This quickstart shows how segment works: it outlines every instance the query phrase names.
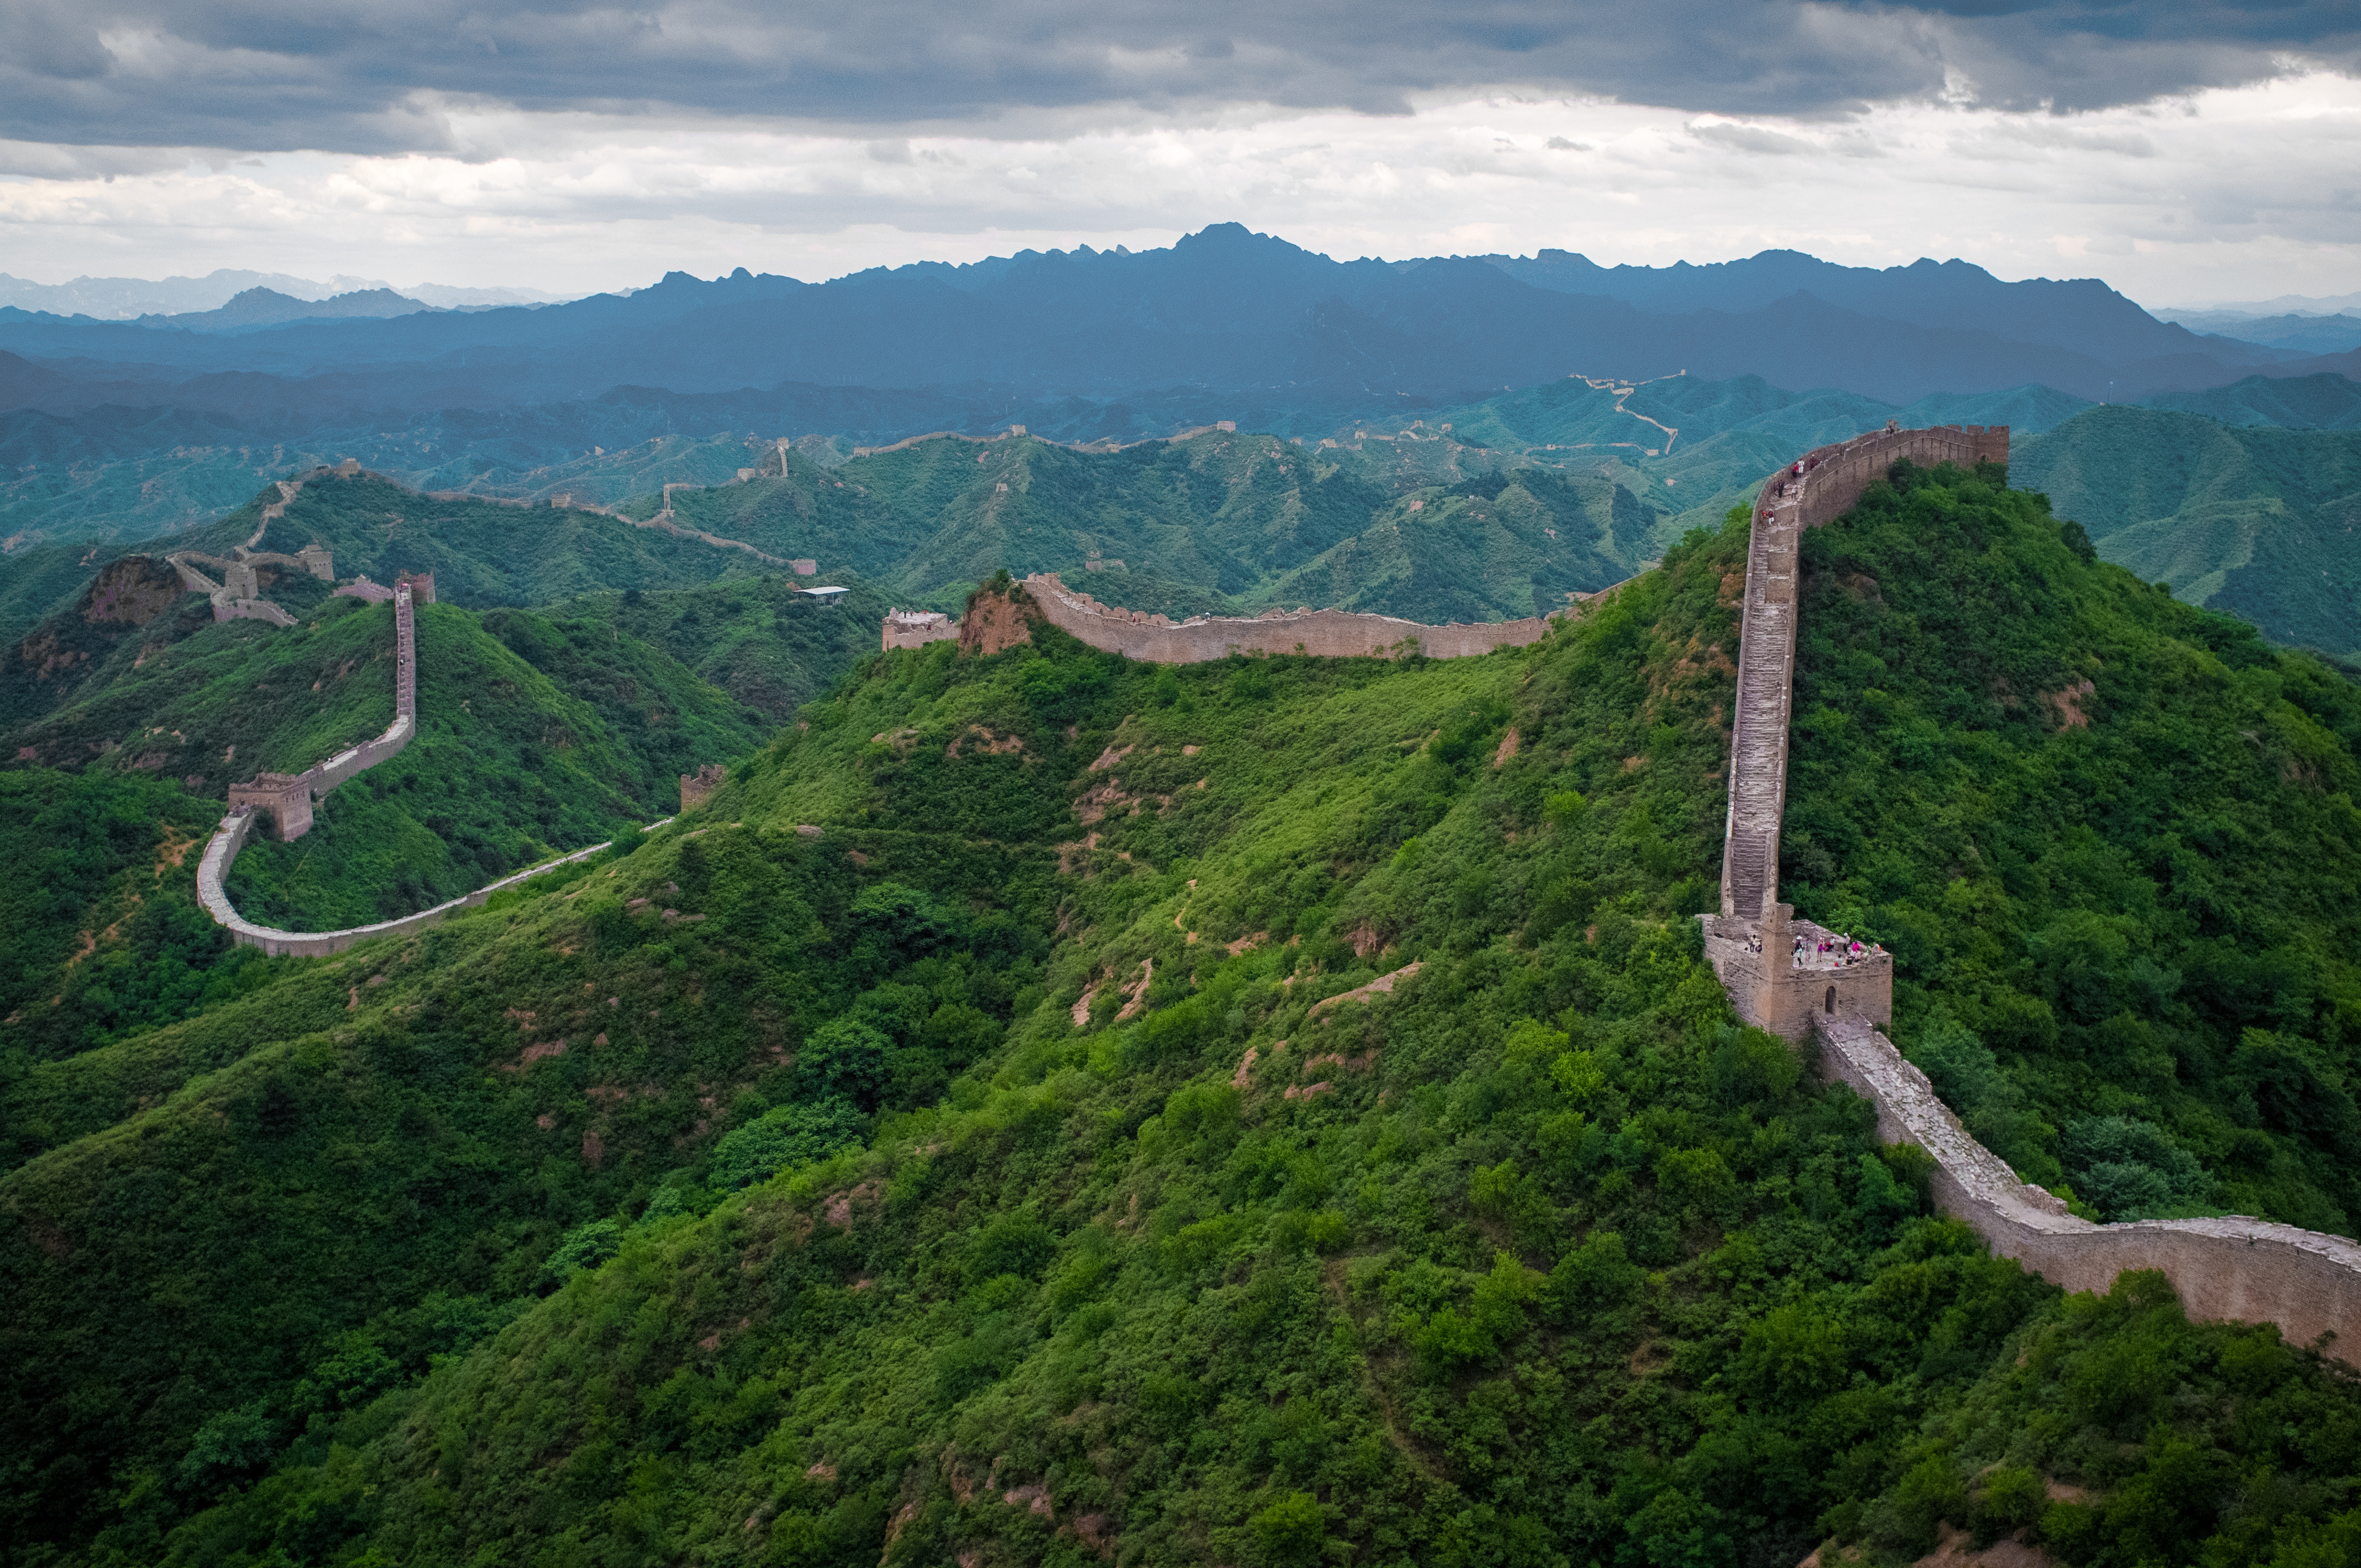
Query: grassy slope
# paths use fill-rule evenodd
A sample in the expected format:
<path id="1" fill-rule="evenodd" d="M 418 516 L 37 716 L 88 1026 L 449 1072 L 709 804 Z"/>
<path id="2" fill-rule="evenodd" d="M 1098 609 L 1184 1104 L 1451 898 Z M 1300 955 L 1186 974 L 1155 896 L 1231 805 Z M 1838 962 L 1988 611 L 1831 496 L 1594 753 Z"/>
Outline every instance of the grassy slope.
<path id="1" fill-rule="evenodd" d="M 2349 683 L 2304 655 L 2272 652 L 2243 624 L 2190 608 L 2076 552 L 2037 497 L 1950 475 L 1952 482 L 1872 495 L 1847 522 L 1808 534 L 1784 883 L 1806 914 L 1883 938 L 1898 955 L 1898 1035 L 1993 1146 L 2035 1180 L 2070 1180 L 2113 1217 L 2226 1208 L 2347 1234 L 2361 1219 L 2361 1118 L 2345 1087 L 2361 1061 L 2361 915 L 2351 896 L 2360 873 L 2361 702 Z M 2086 681 L 2079 726 L 2052 699 Z"/>
<path id="2" fill-rule="evenodd" d="M 60 998 L 27 1014 L 16 1047 L 50 1056 L 173 1016 L 205 989 L 180 965 L 202 970 L 223 958 L 219 938 L 178 885 L 151 887 L 132 874 L 210 831 L 227 784 L 265 769 L 299 772 L 391 722 L 391 609 L 337 598 L 298 629 L 201 620 L 178 642 L 144 642 L 170 629 L 155 621 L 95 665 L 81 699 L 5 736 L 23 782 L 5 841 L 51 868 L 17 902 L 41 917 L 16 928 L 0 1005 Z M 764 723 L 663 652 L 589 621 L 557 624 L 527 611 L 478 613 L 443 606 L 421 608 L 423 732 L 404 756 L 325 797 L 313 833 L 291 845 L 256 840 L 237 863 L 232 894 L 253 916 L 315 929 L 370 920 L 455 896 L 558 848 L 570 850 L 675 809 L 677 775 L 756 744 Z M 72 959 L 86 931 L 95 945 L 89 962 Z"/>
<path id="3" fill-rule="evenodd" d="M 907 969 L 851 905 L 864 880 L 843 849 L 763 845 L 756 885 L 699 877 L 697 850 L 625 860 L 401 944 L 280 967 L 264 991 L 185 1025 L 31 1073 L 10 1115 L 82 1134 L 93 1100 L 128 1118 L 30 1160 L 0 1184 L 13 1234 L 30 1239 L 5 1258 L 10 1409 L 22 1420 L 7 1458 L 9 1538 L 23 1547 L 123 1519 L 135 1532 L 236 1474 L 181 1465 L 208 1420 L 258 1400 L 274 1422 L 302 1398 L 301 1377 L 345 1347 L 361 1365 L 324 1376 L 401 1381 L 533 1290 L 544 1259 L 568 1226 L 643 1203 L 670 1170 L 698 1171 L 720 1133 L 791 1088 L 783 1065 L 809 1027 Z M 946 1026 L 918 1008 L 899 1066 L 917 1081 L 958 1069 L 1023 981 L 1024 940 L 922 972 L 909 996 L 958 999 Z M 964 912 L 1027 894 L 1022 857 L 949 843 L 917 851 L 930 884 Z M 735 930 L 719 948 L 622 902 L 644 892 Z M 523 1048 L 555 1039 L 571 1048 L 528 1058 Z M 738 864 L 732 849 L 708 840 L 716 865 Z M 351 1351 L 365 1322 L 372 1354 Z"/>
<path id="4" fill-rule="evenodd" d="M 675 518 L 683 525 L 750 544 L 777 557 L 814 559 L 829 582 L 846 573 L 879 577 L 892 571 L 931 532 L 925 519 L 889 504 L 848 469 L 825 469 L 799 453 L 789 453 L 786 474 L 674 493 Z M 634 517 L 651 517 L 660 507 L 660 496 L 641 495 L 623 509 Z M 947 440 L 925 444 L 966 448 L 970 444 Z"/>
<path id="5" fill-rule="evenodd" d="M 383 729 L 392 719 L 393 620 L 391 607 L 339 598 L 321 602 L 298 628 L 280 629 L 259 621 L 196 621 L 189 634 L 169 643 L 138 635 L 123 638 L 69 703 L 9 730 L 13 753 L 31 748 L 31 760 L 67 767 L 102 757 L 110 764 L 184 781 L 218 799 L 229 782 L 266 770 L 297 772 Z"/>
<path id="6" fill-rule="evenodd" d="M 104 1526 L 100 1561 L 453 1563 L 482 1554 L 624 1563 L 1079 1562 L 1104 1546 L 1131 1562 L 1793 1562 L 1828 1529 L 1915 1556 L 1945 1516 L 1994 1531 L 2031 1519 L 2070 1560 L 2154 1558 L 2257 1561 L 2312 1530 L 2361 1460 L 2361 1402 L 2261 1330 L 2190 1329 L 2138 1279 L 2109 1302 L 2070 1304 L 1923 1212 L 1914 1157 L 1875 1150 L 1863 1107 L 1811 1083 L 1785 1047 L 1734 1029 L 1682 915 L 1711 899 L 1732 613 L 1719 592 L 1743 554 L 1732 531 L 1535 650 L 1418 668 L 1282 660 L 1159 672 L 1086 653 L 1060 638 L 981 663 L 939 647 L 876 661 L 728 785 L 698 839 L 674 832 L 561 896 L 456 923 L 401 952 L 303 966 L 193 1022 L 47 1069 L 24 1096 L 62 1128 L 83 1104 L 172 1095 L 121 1129 L 67 1141 L 0 1184 L 30 1245 L 9 1254 L 15 1442 L 18 1506 L 69 1539 Z M 649 1194 L 682 1116 L 805 1105 L 845 1072 L 885 1111 L 867 1146 L 723 1201 Z M 117 1301 L 168 1302 L 183 1376 L 156 1400 L 157 1353 L 64 1333 Z M 561 1226 L 612 1212 L 620 1255 L 510 1317 Z M 237 1281 L 275 1266 L 335 1280 L 252 1335 Z M 950 1023 L 973 1065 L 913 1025 L 949 991 L 1014 1025 L 1002 1042 Z M 109 1463 L 120 1506 L 89 1514 L 82 1480 L 41 1464 L 72 1451 Z M 1312 1004 L 1416 958 L 1419 976 L 1374 1003 Z M 636 887 L 710 919 L 664 931 L 619 903 Z M 2042 1509 L 2042 1474 L 2105 1489 L 2096 1506 Z M 918 948 L 1045 957 L 968 965 L 955 987 Z M 870 1057 L 813 1039 L 814 1023 L 868 1019 Z M 625 1036 L 601 995 L 659 1001 L 659 1020 Z M 562 1031 L 572 1048 L 516 1073 L 520 1043 Z M 214 1226 L 221 1191 L 244 1191 L 236 1245 Z M 1144 1017 L 1115 1016 L 1149 960 Z M 543 1104 L 563 1157 L 532 1155 Z M 374 1275 L 353 1232 L 401 1254 Z M 596 1174 L 572 1153 L 582 1130 L 602 1136 Z M 383 1217 L 328 1236 L 324 1211 Z M 1065 802 L 1108 808 L 1083 838 Z"/>
<path id="7" fill-rule="evenodd" d="M 2274 641 L 2347 655 L 2361 650 L 2361 544 L 2352 529 L 2361 507 L 2361 434 L 2348 430 L 2281 430 L 2233 426 L 2194 414 L 2113 406 L 2089 411 L 2044 437 L 2022 444 L 2013 456 L 2018 484 L 2048 493 L 2058 512 L 2081 521 L 2104 555 L 2146 579 L 2170 582 L 2178 597 L 2248 618 Z"/>
<path id="8" fill-rule="evenodd" d="M 96 771 L 81 773 L 22 767 L 0 773 L 0 834 L 16 871 L 0 892 L 0 920 L 9 934 L 0 961 L 0 1060 L 63 1055 L 131 1031 L 160 1025 L 236 994 L 251 960 L 229 960 L 220 933 L 193 900 L 193 870 L 221 812 L 218 804 L 195 797 L 173 782 Z"/>
<path id="9" fill-rule="evenodd" d="M 385 584 L 401 571 L 433 571 L 441 601 L 477 607 L 537 604 L 602 588 L 675 587 L 760 574 L 763 564 L 741 551 L 723 549 L 582 510 L 504 506 L 475 499 L 439 500 L 367 472 L 353 478 L 314 475 L 274 522 L 257 548 L 291 552 L 314 540 L 331 548 L 339 576 L 365 574 Z M 0 575 L 0 635 L 18 638 L 48 616 L 71 603 L 95 568 L 123 554 L 194 549 L 221 554 L 253 536 L 264 504 L 280 499 L 273 486 L 219 521 L 168 538 L 97 545 L 45 545 L 12 554 Z"/>
<path id="10" fill-rule="evenodd" d="M 856 661 L 875 650 L 888 596 L 872 584 L 854 579 L 842 601 L 829 607 L 801 596 L 807 579 L 777 576 L 699 588 L 643 593 L 607 592 L 566 600 L 540 613 L 550 621 L 587 624 L 664 652 L 730 697 L 776 722 L 785 722 L 804 704 L 823 696 Z M 597 704 L 614 724 L 636 706 L 636 694 L 613 684 Z M 512 611 L 488 615 L 487 628 L 503 638 Z M 590 682 L 568 679 L 569 688 L 588 696 Z"/>

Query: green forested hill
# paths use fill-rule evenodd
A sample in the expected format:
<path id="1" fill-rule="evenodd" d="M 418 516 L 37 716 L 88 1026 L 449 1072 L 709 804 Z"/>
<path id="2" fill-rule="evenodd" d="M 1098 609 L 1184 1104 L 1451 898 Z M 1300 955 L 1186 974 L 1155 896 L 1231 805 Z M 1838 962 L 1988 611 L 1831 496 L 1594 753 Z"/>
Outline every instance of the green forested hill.
<path id="1" fill-rule="evenodd" d="M 803 596 L 801 579 L 781 575 L 681 590 L 607 592 L 562 601 L 528 619 L 505 610 L 488 614 L 485 623 L 494 635 L 510 641 L 510 628 L 530 619 L 588 623 L 637 644 L 661 651 L 733 700 L 783 724 L 805 703 L 824 695 L 842 673 L 876 647 L 890 596 L 857 577 L 841 582 L 850 591 L 833 606 Z M 612 724 L 635 709 L 626 694 L 616 688 L 609 698 L 591 698 Z M 568 687 L 590 698 L 590 683 L 567 680 Z M 553 666 L 534 653 L 526 654 L 545 670 Z"/>
<path id="2" fill-rule="evenodd" d="M 1428 433 L 1312 447 L 1271 436 L 1213 432 L 1107 451 L 1081 450 L 1016 434 L 985 442 L 940 436 L 861 456 L 826 471 L 791 455 L 788 475 L 673 496 L 677 519 L 709 532 L 880 578 L 906 601 L 954 609 L 977 581 L 997 570 L 1056 572 L 1126 607 L 1169 613 L 1239 612 L 1310 601 L 1431 620 L 1515 619 L 1565 605 L 1567 593 L 1617 582 L 1652 548 L 1655 514 L 1607 477 L 1565 475 Z"/>
<path id="3" fill-rule="evenodd" d="M 382 729 L 392 720 L 392 609 L 340 598 L 318 602 L 302 626 L 152 620 L 93 666 L 74 700 L 5 732 L 20 812 L 0 840 L 51 868 L 14 895 L 34 922 L 10 945 L 0 1009 L 32 1008 L 18 1043 L 42 1056 L 70 1051 L 191 1005 L 226 951 L 224 938 L 187 896 L 193 852 L 219 819 L 228 784 L 265 770 L 299 772 Z M 324 798 L 312 833 L 290 845 L 255 839 L 237 862 L 231 890 L 242 911 L 263 921 L 317 930 L 388 917 L 456 896 L 556 850 L 575 850 L 675 808 L 677 775 L 754 746 L 768 725 L 663 652 L 593 621 L 432 606 L 419 609 L 421 733 L 402 756 Z M 159 857 L 171 860 L 177 879 L 159 886 Z"/>
<path id="4" fill-rule="evenodd" d="M 303 477 L 302 489 L 270 522 L 255 549 L 291 553 L 314 541 L 330 548 L 340 577 L 366 575 L 387 584 L 401 572 L 433 572 L 440 601 L 479 608 L 539 604 L 593 590 L 682 587 L 777 570 L 748 554 L 635 525 L 619 517 L 573 508 L 510 506 L 472 499 L 438 499 L 368 472 L 349 477 L 314 471 Z M 223 554 L 255 537 L 263 509 L 281 499 L 275 484 L 217 521 L 162 539 L 99 545 L 48 545 L 16 552 L 0 571 L 0 636 L 16 638 L 81 594 L 92 573 L 111 560 L 139 551 L 157 555 L 183 549 Z M 301 590 L 301 582 L 281 582 L 272 592 Z"/>
<path id="5" fill-rule="evenodd" d="M 2012 455 L 2016 483 L 2048 494 L 2058 513 L 2081 521 L 2103 555 L 2147 580 L 2169 582 L 2179 598 L 2245 617 L 2274 641 L 2347 656 L 2361 651 L 2361 431 L 2242 427 L 2191 413 L 2109 406 L 2090 410 L 2048 434 L 2018 444 Z"/>
<path id="6" fill-rule="evenodd" d="M 2338 1561 L 2361 1453 L 2361 1392 L 2267 1330 L 2188 1326 L 2152 1277 L 2070 1301 L 1926 1211 L 1924 1157 L 1876 1145 L 1867 1108 L 1780 1043 L 1735 1026 L 1687 918 L 1714 900 L 1742 517 L 1533 648 L 1441 663 L 1272 659 L 1157 670 L 1087 651 L 1052 630 L 991 660 L 942 644 L 872 659 L 752 757 L 702 812 L 537 895 L 332 960 L 283 962 L 186 1020 L 9 1074 L 4 1110 L 22 1162 L 0 1182 L 8 1540 L 68 1562 L 302 1563 L 1795 1563 L 1832 1534 L 1887 1562 L 1928 1551 L 1945 1520 L 2081 1563 Z M 2268 1212 L 2319 1223 L 2361 1156 L 2339 1133 L 2345 928 L 2313 899 L 2343 872 L 2356 739 L 2324 673 L 2084 556 L 2031 499 L 1944 469 L 1813 535 L 1789 874 L 1798 899 L 1904 955 L 1903 1041 L 1976 1116 L 1993 1111 L 2104 1201 L 2194 1171 Z M 2207 838 L 2233 809 L 2308 879 L 2257 918 Z M 2097 1131 L 2056 1119 L 2051 1079 L 2086 1058 L 2112 1100 L 2068 1079 Z M 2090 668 L 2086 729 L 2042 696 Z M 1993 797 L 1934 785 L 1988 754 Z"/>
<path id="7" fill-rule="evenodd" d="M 2107 1219 L 2235 1211 L 2352 1235 L 2361 1222 L 2361 1116 L 2346 1088 L 2361 1067 L 2361 692 L 2313 659 L 2272 653 L 2246 624 L 2200 611 L 2120 572 L 2088 564 L 2081 532 L 2054 523 L 2042 496 L 1907 475 L 1901 490 L 1872 495 L 1844 525 L 1808 532 L 1782 886 L 1812 918 L 1880 938 L 1897 956 L 1897 1038 L 1992 1146 L 2031 1179 L 2071 1188 Z"/>

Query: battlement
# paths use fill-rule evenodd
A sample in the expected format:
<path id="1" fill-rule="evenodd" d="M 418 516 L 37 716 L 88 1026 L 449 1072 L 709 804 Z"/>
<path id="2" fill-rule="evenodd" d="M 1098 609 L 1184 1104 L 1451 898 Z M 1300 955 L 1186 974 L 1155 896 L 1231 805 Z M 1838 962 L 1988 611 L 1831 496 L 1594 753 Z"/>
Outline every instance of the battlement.
<path id="1" fill-rule="evenodd" d="M 1860 955 L 1851 955 L 1847 937 L 1806 920 L 1794 920 L 1791 906 L 1780 904 L 1757 919 L 1702 915 L 1707 957 L 1743 1022 L 1798 1043 L 1811 1036 L 1816 1014 L 1851 1014 L 1881 1026 L 1892 1021 L 1894 965 L 1892 955 L 1872 945 Z M 1822 944 L 1833 944 L 1834 950 L 1822 952 Z"/>

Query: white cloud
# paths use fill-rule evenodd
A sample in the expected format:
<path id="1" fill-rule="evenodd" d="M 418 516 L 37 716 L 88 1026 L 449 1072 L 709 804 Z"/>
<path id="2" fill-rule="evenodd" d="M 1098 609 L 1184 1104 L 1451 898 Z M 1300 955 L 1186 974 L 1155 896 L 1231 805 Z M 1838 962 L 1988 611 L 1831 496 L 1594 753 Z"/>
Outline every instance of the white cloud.
<path id="1" fill-rule="evenodd" d="M 156 276 L 225 267 L 580 291 L 642 283 L 675 267 L 711 275 L 739 265 L 811 279 L 915 259 L 964 260 L 1029 247 L 1162 244 L 1208 222 L 1234 219 L 1342 258 L 1574 248 L 1605 263 L 1721 259 L 1782 246 L 1861 266 L 1961 256 L 2004 277 L 2097 275 L 2153 303 L 2349 291 L 2361 272 L 2361 82 L 2324 71 L 2067 116 L 1939 104 L 1885 106 L 1842 118 L 1719 115 L 1510 91 L 1421 100 L 1408 115 L 1221 108 L 1187 120 L 1039 110 L 994 134 L 818 134 L 785 124 L 641 115 L 539 114 L 414 97 L 397 113 L 445 126 L 456 155 L 225 154 L 0 145 L 0 270 L 51 281 L 81 273 Z"/>

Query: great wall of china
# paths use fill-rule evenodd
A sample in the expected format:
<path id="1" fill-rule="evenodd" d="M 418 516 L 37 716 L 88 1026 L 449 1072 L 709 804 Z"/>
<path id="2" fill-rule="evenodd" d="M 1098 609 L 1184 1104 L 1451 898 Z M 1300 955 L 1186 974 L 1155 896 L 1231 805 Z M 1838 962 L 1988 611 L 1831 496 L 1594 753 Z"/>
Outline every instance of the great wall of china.
<path id="1" fill-rule="evenodd" d="M 328 932 L 294 932 L 256 925 L 241 916 L 226 894 L 228 872 L 258 822 L 268 813 L 282 839 L 301 837 L 312 828 L 313 800 L 357 774 L 401 753 L 416 733 L 416 641 L 413 597 L 433 602 L 432 576 L 414 581 L 405 576 L 390 591 L 363 580 L 338 592 L 376 602 L 391 598 L 396 628 L 395 717 L 389 728 L 376 738 L 337 754 L 301 774 L 265 773 L 229 791 L 229 811 L 209 841 L 197 873 L 198 900 L 212 918 L 229 931 L 235 942 L 276 956 L 325 956 L 371 938 L 406 934 L 437 922 L 456 910 L 482 905 L 500 890 L 597 854 L 609 847 L 609 840 L 522 871 L 454 900 L 396 919 Z M 708 769 L 700 773 L 701 798 L 719 782 L 720 769 Z M 692 782 L 683 778 L 685 799 Z"/>
<path id="2" fill-rule="evenodd" d="M 1831 936 L 1776 899 L 1795 644 L 1800 533 L 1839 519 L 1896 462 L 2008 462 L 2007 427 L 1889 428 L 1811 453 L 1764 484 L 1752 512 L 1732 747 L 1720 913 L 1701 916 L 1708 956 L 1741 1018 L 1795 1041 L 1817 1036 L 1824 1070 L 1872 1102 L 1882 1139 L 1919 1145 L 1935 1160 L 1934 1196 L 1940 1210 L 1971 1226 L 1993 1249 L 2065 1289 L 2106 1291 L 2124 1270 L 2160 1270 L 2193 1318 L 2275 1322 L 2291 1343 L 2309 1344 L 2333 1334 L 2332 1354 L 2361 1359 L 2361 1245 L 2346 1239 L 2246 1217 L 2097 1223 L 2074 1216 L 2054 1194 L 2026 1183 L 1972 1136 L 1882 1031 L 1892 1023 L 1893 958 L 1880 951 L 1850 964 L 1819 959 L 1818 939 Z M 1789 956 L 1798 938 L 1806 949 L 1800 962 Z"/>
<path id="3" fill-rule="evenodd" d="M 1700 916 L 1707 955 L 1741 1019 L 1796 1042 L 1817 1038 L 1823 1070 L 1872 1102 L 1882 1139 L 1919 1145 L 1935 1160 L 1934 1200 L 2004 1255 L 2068 1290 L 2106 1290 L 2125 1269 L 2162 1271 L 2193 1318 L 2274 1322 L 2293 1343 L 2330 1343 L 2333 1354 L 2361 1343 L 2361 1246 L 2343 1238 L 2246 1217 L 2097 1223 L 2075 1217 L 2057 1196 L 2026 1183 L 1972 1136 L 1891 1041 L 1893 959 L 1883 952 L 1833 963 L 1810 952 L 1828 933 L 1776 898 L 1797 623 L 1801 532 L 1841 518 L 1895 464 L 2008 462 L 2008 428 L 1953 427 L 1908 431 L 1889 428 L 1812 452 L 1764 483 L 1752 512 L 1719 913 Z M 1554 618 L 1443 628 L 1342 610 L 1269 611 L 1258 618 L 1170 618 L 1104 606 L 1050 574 L 1034 574 L 1023 587 L 1044 618 L 1090 646 L 1152 663 L 1205 663 L 1232 653 L 1463 657 L 1541 641 Z M 198 875 L 201 902 L 237 941 L 279 955 L 332 954 L 368 938 L 412 931 L 517 883 L 599 852 L 598 844 L 410 916 L 344 931 L 300 934 L 255 926 L 239 916 L 224 891 L 228 870 L 261 812 L 271 812 L 285 837 L 305 830 L 315 796 L 402 750 L 415 730 L 415 638 L 410 582 L 393 589 L 398 642 L 396 719 L 385 733 L 300 775 L 264 775 L 232 791 L 231 810 L 208 846 Z M 214 594 L 216 617 L 251 613 L 253 566 L 283 565 L 327 576 L 326 555 L 253 556 L 260 532 L 231 562 L 204 558 L 225 573 L 218 586 L 175 559 L 186 586 Z M 961 626 L 937 612 L 891 610 L 881 635 L 886 650 L 961 637 Z M 720 779 L 712 769 L 696 781 L 697 800 Z M 384 595 L 375 585 L 355 585 L 358 598 Z M 1798 938 L 1807 951 L 1800 962 L 1788 955 Z"/>
<path id="4" fill-rule="evenodd" d="M 1049 622 L 1093 648 L 1145 662 L 1173 663 L 1210 662 L 1238 653 L 1256 655 L 1302 654 L 1330 657 L 1393 657 L 1415 652 L 1434 658 L 1466 657 L 1532 643 L 1547 636 L 1554 622 L 1617 591 L 1613 587 L 1585 597 L 1576 610 L 1500 622 L 1428 625 L 1383 615 L 1327 609 L 1269 610 L 1257 617 L 1191 617 L 1183 620 L 1102 604 L 1087 593 L 1069 589 L 1056 573 L 1030 575 L 1021 583 L 1027 596 Z M 940 612 L 889 609 L 881 632 L 884 650 L 916 647 L 960 637 L 960 625 Z"/>

